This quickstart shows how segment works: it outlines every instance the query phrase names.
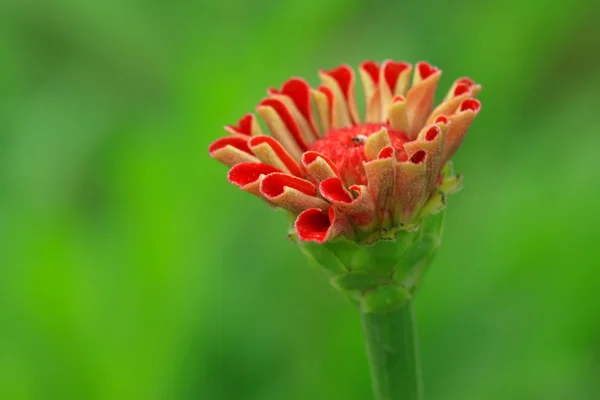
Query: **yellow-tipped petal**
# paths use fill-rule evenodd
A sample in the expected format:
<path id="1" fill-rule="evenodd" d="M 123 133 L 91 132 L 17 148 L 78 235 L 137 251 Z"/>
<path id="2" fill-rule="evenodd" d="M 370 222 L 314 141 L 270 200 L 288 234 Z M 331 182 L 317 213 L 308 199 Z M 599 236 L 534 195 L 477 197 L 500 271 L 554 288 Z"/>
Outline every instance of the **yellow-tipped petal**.
<path id="1" fill-rule="evenodd" d="M 381 151 L 385 148 L 392 145 L 391 143 L 387 129 L 381 127 L 381 130 L 375 133 L 370 135 L 367 139 L 364 146 L 364 151 L 366 156 L 368 160 L 372 160 L 376 159 Z"/>
<path id="2" fill-rule="evenodd" d="M 409 128 L 409 124 L 407 112 L 406 107 L 406 99 L 402 96 L 396 96 L 393 100 L 388 112 L 388 117 L 389 123 L 392 128 L 397 131 L 404 132 L 408 132 Z"/>
<path id="3" fill-rule="evenodd" d="M 406 94 L 406 104 L 409 127 L 407 133 L 410 139 L 414 139 L 423 126 L 432 109 L 436 89 L 441 75 L 441 71 L 424 62 L 417 64 L 413 80 L 413 85 Z"/>

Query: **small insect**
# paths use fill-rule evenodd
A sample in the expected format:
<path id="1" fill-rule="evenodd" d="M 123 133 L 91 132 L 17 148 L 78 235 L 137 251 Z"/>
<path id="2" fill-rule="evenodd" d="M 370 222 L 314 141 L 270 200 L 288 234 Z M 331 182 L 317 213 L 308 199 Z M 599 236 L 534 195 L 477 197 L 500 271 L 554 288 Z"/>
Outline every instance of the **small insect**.
<path id="1" fill-rule="evenodd" d="M 354 143 L 359 144 L 363 144 L 367 139 L 368 138 L 364 135 L 358 135 L 354 137 L 353 136 L 352 140 Z"/>

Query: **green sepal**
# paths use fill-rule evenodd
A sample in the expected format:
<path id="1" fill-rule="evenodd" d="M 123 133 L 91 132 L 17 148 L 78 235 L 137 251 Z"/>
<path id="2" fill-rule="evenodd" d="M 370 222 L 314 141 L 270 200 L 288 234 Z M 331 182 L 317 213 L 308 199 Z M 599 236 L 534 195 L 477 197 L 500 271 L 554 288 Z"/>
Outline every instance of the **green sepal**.
<path id="1" fill-rule="evenodd" d="M 386 313 L 404 306 L 412 299 L 410 292 L 402 286 L 396 285 L 381 285 L 368 292 L 364 293 L 360 303 L 362 313 Z"/>

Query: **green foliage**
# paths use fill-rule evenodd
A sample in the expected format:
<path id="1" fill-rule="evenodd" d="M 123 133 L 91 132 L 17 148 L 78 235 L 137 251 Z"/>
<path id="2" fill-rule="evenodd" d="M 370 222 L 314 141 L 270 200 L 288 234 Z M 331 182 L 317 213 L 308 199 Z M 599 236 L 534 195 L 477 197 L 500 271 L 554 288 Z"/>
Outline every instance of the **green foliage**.
<path id="1" fill-rule="evenodd" d="M 600 388 L 600 318 L 597 298 L 600 287 L 598 225 L 600 123 L 596 115 L 600 85 L 597 18 L 599 5 L 587 0 L 477 2 L 319 1 L 75 1 L 29 2 L 10 0 L 0 3 L 0 383 L 1 399 L 177 399 L 244 400 L 369 399 L 371 387 L 358 315 L 286 239 L 286 218 L 226 182 L 226 169 L 207 157 L 208 144 L 224 133 L 221 129 L 255 107 L 267 87 L 276 87 L 290 75 L 305 76 L 316 85 L 318 69 L 368 59 L 428 60 L 443 69 L 440 97 L 455 77 L 468 75 L 483 84 L 481 112 L 453 163 L 464 176 L 465 190 L 449 198 L 443 242 L 416 299 L 426 400 L 535 399 L 597 399 Z"/>

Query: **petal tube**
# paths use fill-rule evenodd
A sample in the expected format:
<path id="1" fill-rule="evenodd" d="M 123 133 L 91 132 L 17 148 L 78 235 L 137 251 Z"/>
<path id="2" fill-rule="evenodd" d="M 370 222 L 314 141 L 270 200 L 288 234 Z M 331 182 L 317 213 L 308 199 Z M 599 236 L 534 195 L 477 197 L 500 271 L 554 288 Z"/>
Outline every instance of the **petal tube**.
<path id="1" fill-rule="evenodd" d="M 426 167 L 427 163 L 427 153 L 423 150 L 417 150 L 408 161 L 399 163 L 395 167 L 396 175 L 395 198 L 396 202 L 394 216 L 396 223 L 405 224 L 410 222 L 413 216 L 427 199 L 428 195 L 427 188 L 427 171 Z"/>
<path id="2" fill-rule="evenodd" d="M 455 81 L 444 101 L 435 108 L 427 119 L 427 124 L 432 124 L 439 115 L 450 115 L 454 113 L 462 102 L 468 98 L 476 96 L 481 89 L 481 86 L 476 84 L 469 78 L 461 78 Z"/>
<path id="3" fill-rule="evenodd" d="M 315 151 L 308 151 L 303 154 L 302 159 L 302 165 L 306 172 L 318 183 L 326 179 L 334 177 L 340 177 L 337 168 L 329 158 Z"/>
<path id="4" fill-rule="evenodd" d="M 228 125 L 223 128 L 228 132 L 233 135 L 254 136 L 263 134 L 259 124 L 258 123 L 255 116 L 252 114 L 247 114 L 239 120 L 237 125 Z"/>
<path id="5" fill-rule="evenodd" d="M 481 108 L 481 103 L 475 99 L 465 99 L 460 105 L 458 111 L 454 114 L 449 116 L 448 118 L 450 122 L 444 146 L 443 157 L 443 163 L 447 162 L 459 148 L 469 128 L 475 117 L 479 112 Z"/>
<path id="6" fill-rule="evenodd" d="M 372 160 L 377 159 L 381 151 L 385 148 L 391 146 L 391 143 L 387 129 L 381 127 L 381 130 L 375 133 L 370 135 L 367 139 L 365 143 L 364 150 L 367 160 Z"/>
<path id="7" fill-rule="evenodd" d="M 423 126 L 432 109 L 435 93 L 441 74 L 440 70 L 424 62 L 419 62 L 416 67 L 412 86 L 406 95 L 406 106 L 409 128 L 407 132 L 409 138 L 414 139 Z"/>
<path id="8" fill-rule="evenodd" d="M 396 162 L 394 155 L 394 149 L 391 145 L 380 151 L 377 159 L 363 163 L 364 168 L 367 176 L 368 189 L 374 201 L 377 218 L 384 224 L 391 222 L 390 217 L 391 216 L 395 184 L 395 170 L 394 166 Z"/>
<path id="9" fill-rule="evenodd" d="M 381 112 L 380 93 L 378 85 L 380 73 L 379 67 L 377 63 L 373 61 L 365 61 L 360 65 L 359 72 L 363 86 L 365 99 L 366 111 L 366 122 L 382 122 Z"/>
<path id="10" fill-rule="evenodd" d="M 313 184 L 306 180 L 283 173 L 274 173 L 265 177 L 260 185 L 260 193 L 267 199 L 277 206 L 285 209 L 294 213 L 299 213 L 310 208 L 318 208 L 325 209 L 329 206 L 327 202 L 320 198 L 316 197 L 316 188 Z"/>
<path id="11" fill-rule="evenodd" d="M 390 107 L 388 111 L 388 120 L 391 127 L 395 130 L 403 132 L 408 132 L 409 128 L 408 114 L 406 108 L 406 99 L 402 96 L 398 95 L 394 97 L 394 98 Z"/>
<path id="12" fill-rule="evenodd" d="M 437 124 L 429 125 L 423 128 L 415 141 L 409 142 L 404 144 L 404 148 L 409 158 L 419 151 L 423 150 L 427 154 L 426 165 L 426 193 L 432 193 L 439 175 L 443 166 L 442 161 L 444 145 L 446 138 L 448 127 L 447 121 L 443 116 Z"/>
<path id="13" fill-rule="evenodd" d="M 348 66 L 344 65 L 329 71 L 320 71 L 320 77 L 323 85 L 330 89 L 333 94 L 332 99 L 332 124 L 334 128 L 341 128 L 349 126 L 354 122 L 359 123 L 358 114 L 354 94 L 354 75 L 353 70 Z"/>
<path id="14" fill-rule="evenodd" d="M 237 186 L 241 189 L 260 197 L 259 187 L 264 177 L 273 173 L 282 172 L 275 167 L 262 163 L 241 163 L 243 164 L 238 164 L 231 168 L 228 174 L 228 181 Z"/>
<path id="15" fill-rule="evenodd" d="M 320 182 L 319 190 L 322 196 L 333 204 L 336 208 L 349 217 L 352 224 L 363 229 L 370 229 L 376 221 L 375 214 L 375 204 L 366 186 L 354 185 L 349 188 L 357 194 L 355 199 L 344 186 L 342 182 L 339 178 L 335 177 Z"/>
<path id="16" fill-rule="evenodd" d="M 288 109 L 280 99 L 268 98 L 261 101 L 257 109 L 258 114 L 263 118 L 273 136 L 279 141 L 294 158 L 299 161 L 302 152 L 307 150 L 307 146 L 299 127 Z"/>
<path id="17" fill-rule="evenodd" d="M 308 83 L 304 79 L 298 78 L 291 78 L 283 84 L 281 90 L 276 90 L 272 89 L 268 92 L 273 95 L 277 94 L 286 96 L 291 100 L 303 119 L 307 121 L 314 136 L 319 138 L 319 130 L 316 124 L 311 103 L 311 89 Z"/>
<path id="18" fill-rule="evenodd" d="M 247 142 L 250 149 L 261 162 L 271 165 L 283 171 L 299 177 L 303 175 L 300 167 L 296 161 L 291 156 L 276 139 L 270 136 L 261 135 L 253 137 Z"/>
<path id="19" fill-rule="evenodd" d="M 341 235 L 351 235 L 351 228 L 345 217 L 338 211 L 333 206 L 326 211 L 316 208 L 308 209 L 302 212 L 297 218 L 295 222 L 295 229 L 298 236 L 302 241 L 313 241 L 319 243 L 323 243 Z"/>
<path id="20" fill-rule="evenodd" d="M 320 86 L 317 90 L 312 90 L 311 93 L 316 105 L 319 114 L 319 118 L 323 135 L 327 132 L 332 128 L 333 120 L 333 92 L 328 88 L 324 86 Z"/>
<path id="21" fill-rule="evenodd" d="M 381 113 L 382 117 L 387 116 L 389 108 L 392 102 L 393 97 L 397 95 L 405 95 L 410 83 L 410 76 L 412 69 L 411 64 L 404 62 L 398 62 L 387 60 L 382 64 L 380 72 L 379 85 L 381 96 Z"/>
<path id="22" fill-rule="evenodd" d="M 229 136 L 227 137 L 223 137 L 215 141 L 210 145 L 208 150 L 211 157 L 230 167 L 240 163 L 249 162 L 258 162 L 259 160 L 252 153 L 248 145 L 249 137 L 233 136 Z"/>

